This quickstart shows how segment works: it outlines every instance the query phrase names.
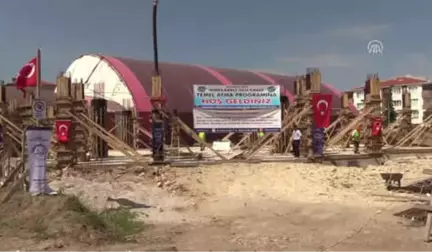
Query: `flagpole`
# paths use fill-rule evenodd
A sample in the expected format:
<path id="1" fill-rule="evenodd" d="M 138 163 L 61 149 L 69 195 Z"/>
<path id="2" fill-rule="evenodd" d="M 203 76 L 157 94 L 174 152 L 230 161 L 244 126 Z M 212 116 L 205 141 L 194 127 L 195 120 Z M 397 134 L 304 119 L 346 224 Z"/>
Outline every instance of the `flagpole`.
<path id="1" fill-rule="evenodd" d="M 38 99 L 40 98 L 40 94 L 41 76 L 41 52 L 40 48 L 38 48 L 37 53 L 37 75 L 36 92 L 36 99 Z"/>
<path id="2" fill-rule="evenodd" d="M 36 86 L 36 100 L 39 100 L 40 98 L 40 94 L 41 76 L 41 52 L 40 48 L 38 48 L 37 52 L 37 56 L 36 65 L 37 63 L 36 70 L 37 75 Z M 38 119 L 36 122 L 36 126 L 40 126 L 40 122 Z"/>

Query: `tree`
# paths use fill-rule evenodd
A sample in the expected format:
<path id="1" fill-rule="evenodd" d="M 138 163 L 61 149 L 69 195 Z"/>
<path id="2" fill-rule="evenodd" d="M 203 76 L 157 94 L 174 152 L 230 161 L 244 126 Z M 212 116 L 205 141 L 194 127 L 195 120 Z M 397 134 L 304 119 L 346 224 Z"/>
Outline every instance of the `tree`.
<path id="1" fill-rule="evenodd" d="M 392 96 L 392 92 L 391 88 L 387 88 L 387 90 L 383 90 L 383 95 L 386 91 L 387 95 L 387 104 L 384 104 L 385 107 L 384 112 L 385 110 L 384 119 L 384 125 L 388 125 L 395 121 L 396 121 L 397 115 L 397 113 L 394 108 L 393 103 Z"/>

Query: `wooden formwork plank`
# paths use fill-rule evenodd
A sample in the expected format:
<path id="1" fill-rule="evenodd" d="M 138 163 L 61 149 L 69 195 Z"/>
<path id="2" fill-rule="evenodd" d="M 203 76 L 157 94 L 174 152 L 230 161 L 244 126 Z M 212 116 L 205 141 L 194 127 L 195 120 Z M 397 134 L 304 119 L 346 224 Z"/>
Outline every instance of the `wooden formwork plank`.
<path id="1" fill-rule="evenodd" d="M 8 175 L 3 179 L 5 180 L 0 181 L 0 188 L 2 188 L 10 182 L 15 176 L 22 167 L 23 163 L 21 160 L 19 162 Z"/>
<path id="2" fill-rule="evenodd" d="M 418 125 L 414 128 L 407 134 L 395 144 L 395 146 L 399 146 L 403 145 L 419 132 L 425 127 L 426 127 L 426 125 L 431 123 L 432 121 L 432 114 L 426 118 L 422 124 Z"/>
<path id="3" fill-rule="evenodd" d="M 371 107 L 365 110 L 353 120 L 335 136 L 327 142 L 327 145 L 330 146 L 336 144 L 342 140 L 350 131 L 354 129 L 356 125 L 360 123 L 365 117 L 371 113 L 371 111 L 376 108 Z"/>
<path id="4" fill-rule="evenodd" d="M 7 132 L 7 136 L 8 136 L 17 143 L 20 144 L 21 144 L 22 141 L 19 139 L 14 135 L 9 132 Z"/>
<path id="5" fill-rule="evenodd" d="M 299 113 L 295 115 L 291 121 L 284 125 L 280 132 L 269 135 L 269 137 L 264 138 L 249 152 L 248 153 L 248 157 L 247 155 L 246 160 L 248 160 L 257 152 L 268 143 L 271 142 L 279 137 L 286 129 L 290 127 L 295 123 L 302 117 L 308 113 L 310 109 L 310 106 L 307 106 Z"/>
<path id="6" fill-rule="evenodd" d="M 196 141 L 209 149 L 220 158 L 223 160 L 227 160 L 228 159 L 217 151 L 213 149 L 211 145 L 210 145 L 204 141 L 202 141 L 196 133 L 179 118 L 177 117 L 174 118 L 179 125 L 182 130 Z M 170 117 L 164 111 L 160 111 L 165 118 L 169 119 Z"/>
<path id="7" fill-rule="evenodd" d="M 251 150 L 245 150 L 238 154 L 230 158 L 231 160 L 243 155 L 246 154 L 249 156 L 250 153 L 253 152 L 253 154 L 260 149 L 275 140 L 289 127 L 294 123 L 296 123 L 303 115 L 304 112 L 305 114 L 310 108 L 308 107 L 306 108 L 305 108 L 300 112 L 302 115 L 297 114 L 293 116 L 287 116 L 284 118 L 283 125 L 285 125 L 281 130 L 279 133 L 266 136 L 258 142 L 258 144 L 254 146 Z M 233 149 L 234 149 L 247 139 L 247 138 L 251 136 L 251 133 L 248 133 L 241 139 Z M 290 111 L 294 110 L 294 106 L 292 105 L 285 111 Z M 275 135 L 275 137 L 273 138 L 269 138 L 267 137 L 272 136 Z M 259 148 L 259 149 L 255 151 L 255 148 Z"/>
<path id="8" fill-rule="evenodd" d="M 139 138 L 136 138 L 138 139 L 134 139 L 137 141 L 146 148 L 148 149 L 152 149 L 151 148 L 149 145 Z M 132 132 L 128 130 L 127 129 L 127 133 L 132 135 L 133 136 Z M 138 131 L 139 131 L 139 130 L 137 127 Z"/>
<path id="9" fill-rule="evenodd" d="M 22 134 L 22 132 L 23 132 L 21 128 L 17 126 L 11 121 L 7 119 L 7 118 L 2 115 L 0 115 L 0 120 L 4 121 L 5 122 L 15 130 L 18 134 Z"/>
<path id="10" fill-rule="evenodd" d="M 217 151 L 212 148 L 212 146 L 204 141 L 201 140 L 197 134 L 184 123 L 178 118 L 176 118 L 181 128 L 196 141 L 199 143 L 204 145 L 220 158 L 223 160 L 227 160 L 228 159 Z"/>
<path id="11" fill-rule="evenodd" d="M 406 117 L 403 115 L 399 116 L 398 116 L 396 120 L 383 129 L 383 135 L 385 135 L 389 133 L 392 133 L 390 132 L 399 125 L 400 121 L 401 121 Z"/>
<path id="12" fill-rule="evenodd" d="M 139 163 L 143 163 L 147 164 L 147 161 L 142 159 L 144 158 L 141 155 L 135 151 L 133 153 L 129 152 L 129 148 L 124 148 L 125 143 L 124 145 L 120 144 L 116 141 L 102 132 L 96 127 L 96 128 L 93 127 L 88 125 L 85 121 L 80 118 L 69 112 L 69 114 L 73 119 L 79 123 L 84 127 L 91 133 L 96 135 L 105 141 L 106 141 L 109 146 L 114 149 L 118 150 L 124 154 L 124 155 L 129 157 Z"/>
<path id="13" fill-rule="evenodd" d="M 84 114 L 83 115 L 82 113 L 78 115 L 82 118 L 84 118 L 87 123 L 88 124 L 96 128 L 101 132 L 107 136 L 113 141 L 117 143 L 119 145 L 126 150 L 127 150 L 137 156 L 140 156 L 140 154 L 135 150 L 127 144 L 122 141 L 112 134 L 103 128 L 103 127 L 96 123 Z M 69 112 L 71 115 L 73 114 Z"/>
<path id="14" fill-rule="evenodd" d="M 9 120 L 2 115 L 0 115 L 0 120 L 4 122 L 13 129 L 13 131 L 9 131 L 8 130 L 7 135 L 17 143 L 20 144 L 22 143 L 21 138 L 23 134 L 23 130 L 12 122 L 12 121 Z M 50 147 L 49 151 L 51 154 L 55 154 L 55 150 L 51 148 Z M 15 148 L 14 145 L 13 147 Z M 52 139 L 51 140 L 52 142 Z M 55 142 L 56 144 L 56 141 Z"/>
<path id="15" fill-rule="evenodd" d="M 417 133 L 417 136 L 414 137 L 410 143 L 409 146 L 413 146 L 419 138 L 423 136 L 429 129 L 429 127 L 423 127 L 420 132 Z"/>
<path id="16" fill-rule="evenodd" d="M 26 167 L 23 173 L 19 175 L 19 177 L 14 183 L 7 193 L 5 195 L 0 201 L 0 205 L 6 203 L 21 186 L 23 186 L 25 178 L 28 172 L 28 170 Z"/>
<path id="17" fill-rule="evenodd" d="M 243 135 L 243 136 L 236 145 L 232 148 L 233 150 L 237 148 L 245 141 L 251 136 L 251 133 L 247 133 Z"/>
<path id="18" fill-rule="evenodd" d="M 421 130 L 423 126 L 418 126 L 416 127 L 398 141 L 395 145 L 396 146 L 400 146 L 404 144 L 411 139 L 411 137 Z"/>
<path id="19" fill-rule="evenodd" d="M 288 108 L 284 110 L 284 112 L 286 115 L 282 123 L 284 125 L 292 119 L 292 116 L 290 116 L 292 112 L 295 112 L 295 107 L 292 103 Z M 237 148 L 253 134 L 249 133 L 245 133 L 242 138 L 233 148 L 233 150 Z M 245 150 L 240 153 L 230 158 L 231 159 L 233 159 L 246 153 L 249 150 Z M 267 144 L 270 144 L 272 142 L 267 142 Z M 265 139 L 268 137 L 266 136 L 264 139 Z M 262 138 L 261 140 L 263 140 Z"/>
<path id="20" fill-rule="evenodd" d="M 226 141 L 230 139 L 231 137 L 232 136 L 236 133 L 232 132 L 228 134 L 222 138 L 222 141 Z"/>
<path id="21" fill-rule="evenodd" d="M 331 125 L 328 126 L 330 127 L 325 128 L 324 132 L 327 133 L 330 131 L 333 132 L 333 130 L 342 119 L 342 117 L 338 117 Z"/>
<path id="22" fill-rule="evenodd" d="M 118 122 L 118 123 L 114 125 L 111 129 L 108 130 L 109 133 L 113 134 L 113 131 L 117 129 L 121 124 L 121 122 Z"/>

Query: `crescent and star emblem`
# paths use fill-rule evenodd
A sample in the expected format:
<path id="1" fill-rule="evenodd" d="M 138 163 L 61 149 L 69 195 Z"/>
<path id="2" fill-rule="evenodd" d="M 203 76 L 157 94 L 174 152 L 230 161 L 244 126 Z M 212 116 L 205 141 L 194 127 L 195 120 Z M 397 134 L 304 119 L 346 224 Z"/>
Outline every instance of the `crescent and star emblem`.
<path id="1" fill-rule="evenodd" d="M 375 123 L 376 130 L 379 130 L 380 128 L 380 124 L 379 123 Z"/>
<path id="2" fill-rule="evenodd" d="M 24 75 L 26 75 L 22 77 L 28 78 L 26 79 L 32 78 L 36 71 L 36 68 L 34 63 L 28 63 L 24 65 L 22 69 L 18 74 L 18 76 Z"/>
<path id="3" fill-rule="evenodd" d="M 68 129 L 68 126 L 67 126 L 63 124 L 64 125 L 60 125 L 58 129 L 61 135 L 65 135 Z"/>
<path id="4" fill-rule="evenodd" d="M 376 131 L 380 131 L 381 127 L 381 123 L 379 122 L 374 122 L 374 126 L 376 130 Z"/>
<path id="5" fill-rule="evenodd" d="M 29 73 L 28 73 L 26 77 L 27 79 L 33 77 L 33 76 L 35 72 L 35 67 L 34 63 L 29 63 L 25 65 L 31 68 L 31 69 Z"/>
<path id="6" fill-rule="evenodd" d="M 322 99 L 318 101 L 316 107 L 317 105 L 317 108 L 321 115 L 323 116 L 328 109 L 329 104 L 328 103 L 326 100 Z M 325 107 L 325 109 L 321 109 L 321 105 L 322 103 Z"/>

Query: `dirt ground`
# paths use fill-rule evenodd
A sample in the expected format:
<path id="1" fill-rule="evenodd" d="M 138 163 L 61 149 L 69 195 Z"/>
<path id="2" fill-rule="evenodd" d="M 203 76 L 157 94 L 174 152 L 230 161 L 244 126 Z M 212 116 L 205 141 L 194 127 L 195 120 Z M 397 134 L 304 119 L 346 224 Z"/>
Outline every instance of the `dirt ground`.
<path id="1" fill-rule="evenodd" d="M 383 166 L 371 166 L 364 168 L 327 166 L 315 164 L 270 163 L 252 164 L 231 164 L 207 166 L 196 168 L 164 168 L 154 172 L 145 172 L 137 168 L 101 168 L 85 173 L 70 172 L 60 180 L 52 181 L 51 186 L 67 194 L 74 194 L 93 209 L 100 210 L 118 207 L 118 203 L 107 201 L 107 197 L 127 199 L 147 207 L 133 209 L 149 227 L 139 234 L 134 243 L 102 244 L 69 243 L 66 239 L 40 242 L 31 239 L 4 237 L 0 235 L 0 250 L 160 250 L 312 250 L 316 251 L 357 250 L 432 250 L 432 244 L 423 243 L 424 226 L 416 225 L 411 220 L 393 216 L 395 212 L 408 208 L 414 203 L 374 196 L 373 194 L 389 194 L 380 176 L 381 172 L 404 172 L 403 185 L 426 177 L 421 170 L 429 167 L 430 159 L 405 158 L 388 162 Z"/>

